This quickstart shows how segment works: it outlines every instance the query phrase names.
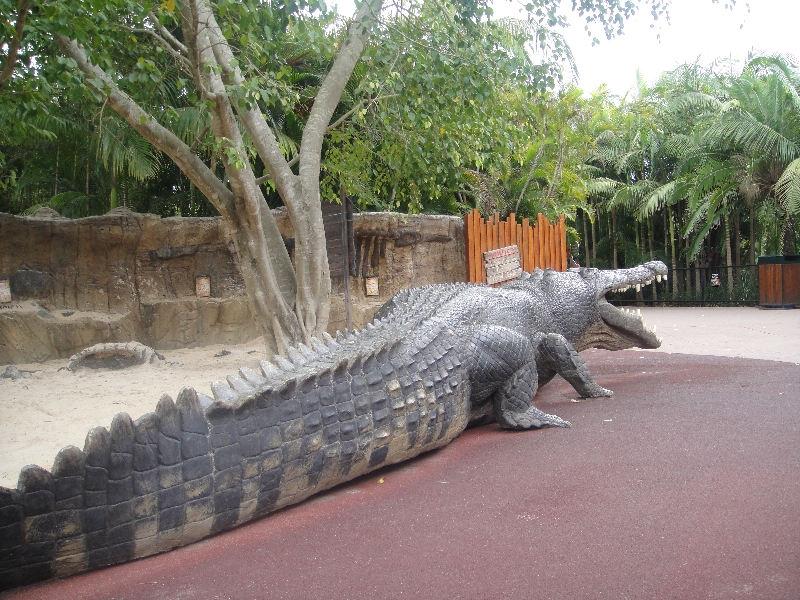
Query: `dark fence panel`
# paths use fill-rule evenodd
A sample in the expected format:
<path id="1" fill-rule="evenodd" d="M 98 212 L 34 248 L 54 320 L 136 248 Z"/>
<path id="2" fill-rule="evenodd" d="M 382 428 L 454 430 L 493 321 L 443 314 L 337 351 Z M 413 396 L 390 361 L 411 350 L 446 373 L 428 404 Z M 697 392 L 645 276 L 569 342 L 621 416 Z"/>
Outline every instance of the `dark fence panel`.
<path id="1" fill-rule="evenodd" d="M 669 269 L 669 279 L 642 286 L 640 292 L 633 288 L 621 293 L 612 292 L 607 294 L 606 299 L 613 304 L 636 304 L 648 306 L 673 306 L 694 305 L 698 306 L 757 305 L 759 301 L 759 273 L 757 264 L 728 266 L 709 266 Z"/>

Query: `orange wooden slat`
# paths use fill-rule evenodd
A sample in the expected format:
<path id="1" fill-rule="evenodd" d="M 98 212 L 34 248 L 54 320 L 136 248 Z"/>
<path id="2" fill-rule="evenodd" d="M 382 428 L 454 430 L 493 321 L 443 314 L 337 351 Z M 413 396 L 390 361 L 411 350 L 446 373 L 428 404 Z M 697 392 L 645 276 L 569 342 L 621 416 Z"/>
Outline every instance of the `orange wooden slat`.
<path id="1" fill-rule="evenodd" d="M 547 269 L 547 264 L 548 253 L 547 249 L 549 246 L 549 239 L 547 235 L 547 219 L 544 218 L 544 215 L 539 215 L 539 227 L 542 229 L 539 233 L 539 247 L 542 254 L 542 269 Z"/>
<path id="2" fill-rule="evenodd" d="M 470 230 L 472 225 L 473 213 L 471 212 L 464 217 L 464 233 L 466 273 L 466 282 L 472 282 L 472 268 L 471 264 L 472 260 L 472 251 Z"/>
<path id="3" fill-rule="evenodd" d="M 480 283 L 486 283 L 486 275 L 484 259 L 484 253 L 490 249 L 492 244 L 492 223 L 488 221 L 484 223 L 483 229 L 484 233 L 482 240 L 481 251 L 481 262 L 482 267 L 480 271 Z"/>
<path id="4" fill-rule="evenodd" d="M 528 218 L 523 218 L 521 228 L 522 245 L 520 249 L 522 267 L 525 272 L 530 272 L 530 263 L 528 254 L 529 250 L 529 222 Z"/>
<path id="5" fill-rule="evenodd" d="M 478 282 L 478 269 L 479 265 L 477 261 L 480 241 L 480 216 L 476 208 L 472 214 L 472 235 L 470 251 L 471 255 L 471 270 L 470 281 L 474 283 Z"/>
<path id="6" fill-rule="evenodd" d="M 475 225 L 475 210 L 472 210 L 468 216 L 468 225 L 469 233 L 468 240 L 469 244 L 466 250 L 468 257 L 468 281 L 472 283 L 474 282 L 475 269 L 474 264 L 475 255 L 474 248 L 476 240 L 475 239 L 477 232 Z"/>
<path id="7" fill-rule="evenodd" d="M 534 240 L 533 236 L 534 232 L 534 228 L 528 222 L 528 226 L 526 231 L 526 235 L 528 242 L 527 256 L 528 264 L 531 273 L 534 269 Z"/>
<path id="8" fill-rule="evenodd" d="M 559 218 L 554 224 L 554 231 L 556 235 L 554 237 L 554 245 L 556 257 L 556 270 L 562 271 L 563 253 L 564 250 L 561 242 L 562 236 L 562 224 Z"/>
<path id="9" fill-rule="evenodd" d="M 567 265 L 566 240 L 565 217 L 562 213 L 559 220 L 560 236 L 559 242 L 562 249 L 561 253 L 562 261 L 561 270 L 566 272 L 568 264 Z"/>
<path id="10" fill-rule="evenodd" d="M 543 214 L 539 213 L 537 217 L 539 230 L 539 269 L 547 269 L 547 229 L 546 220 Z"/>
<path id="11" fill-rule="evenodd" d="M 480 218 L 479 225 L 479 231 L 480 235 L 479 244 L 476 248 L 476 259 L 477 263 L 476 270 L 476 283 L 483 283 L 485 275 L 485 267 L 483 254 L 487 248 L 487 224 L 485 219 Z"/>

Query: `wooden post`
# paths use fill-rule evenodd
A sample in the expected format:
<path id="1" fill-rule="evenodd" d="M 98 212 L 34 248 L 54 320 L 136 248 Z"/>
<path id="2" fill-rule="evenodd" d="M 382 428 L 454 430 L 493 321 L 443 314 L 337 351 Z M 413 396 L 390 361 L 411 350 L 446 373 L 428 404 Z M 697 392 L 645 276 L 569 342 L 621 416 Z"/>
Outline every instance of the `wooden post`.
<path id="1" fill-rule="evenodd" d="M 523 269 L 524 271 L 529 272 L 532 270 L 529 258 L 529 245 L 530 241 L 529 236 L 529 218 L 523 218 L 521 229 L 522 239 L 522 245 L 521 250 Z"/>

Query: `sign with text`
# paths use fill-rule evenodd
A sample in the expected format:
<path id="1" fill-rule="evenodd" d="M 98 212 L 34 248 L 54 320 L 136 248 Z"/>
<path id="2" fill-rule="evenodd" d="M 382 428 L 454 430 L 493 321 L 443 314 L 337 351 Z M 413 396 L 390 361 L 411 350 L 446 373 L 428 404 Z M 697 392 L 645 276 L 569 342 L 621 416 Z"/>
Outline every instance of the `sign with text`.
<path id="1" fill-rule="evenodd" d="M 520 257 L 519 250 L 517 245 L 497 249 L 484 252 L 487 282 L 489 285 L 517 279 L 522 271 L 520 264 Z"/>

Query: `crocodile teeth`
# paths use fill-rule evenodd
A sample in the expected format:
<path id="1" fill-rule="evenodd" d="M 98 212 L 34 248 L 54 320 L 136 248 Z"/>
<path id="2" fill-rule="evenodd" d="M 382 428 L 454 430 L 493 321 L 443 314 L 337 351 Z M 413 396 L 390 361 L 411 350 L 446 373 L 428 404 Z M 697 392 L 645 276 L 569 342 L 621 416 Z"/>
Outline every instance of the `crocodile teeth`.
<path id="1" fill-rule="evenodd" d="M 662 281 L 662 277 L 660 274 L 656 276 L 656 281 L 660 283 Z"/>
<path id="2" fill-rule="evenodd" d="M 202 410 L 206 410 L 214 401 L 214 398 L 208 396 L 197 391 L 197 398 L 199 403 Z"/>
<path id="3" fill-rule="evenodd" d="M 246 381 L 256 386 L 264 384 L 267 380 L 265 377 L 254 370 L 244 366 L 239 369 L 239 373 L 242 378 Z"/>
<path id="4" fill-rule="evenodd" d="M 325 331 L 323 334 L 323 339 L 327 345 L 331 349 L 336 349 L 340 348 L 340 344 L 329 334 Z"/>
<path id="5" fill-rule="evenodd" d="M 322 341 L 315 337 L 311 337 L 311 341 L 313 349 L 317 354 L 326 354 L 330 352 L 327 346 Z"/>
<path id="6" fill-rule="evenodd" d="M 287 354 L 289 359 L 293 364 L 297 366 L 301 366 L 307 363 L 309 361 L 295 348 L 291 346 L 287 348 Z"/>
<path id="7" fill-rule="evenodd" d="M 223 383 L 219 381 L 214 381 L 211 385 L 212 392 L 216 401 L 217 401 L 232 405 L 239 399 L 239 394 Z"/>
<path id="8" fill-rule="evenodd" d="M 254 389 L 253 385 L 240 377 L 233 375 L 228 375 L 226 379 L 230 387 L 237 392 L 242 393 L 248 393 Z"/>
<path id="9" fill-rule="evenodd" d="M 295 367 L 295 365 L 282 356 L 275 356 L 274 359 L 278 366 L 283 370 L 293 370 Z"/>
<path id="10" fill-rule="evenodd" d="M 339 343 L 343 342 L 345 340 L 345 336 L 343 335 L 341 331 L 337 330 L 336 334 L 335 341 Z"/>
<path id="11" fill-rule="evenodd" d="M 637 292 L 641 292 L 641 286 L 640 284 L 636 284 L 636 290 Z"/>
<path id="12" fill-rule="evenodd" d="M 302 355 L 306 357 L 307 359 L 311 360 L 317 357 L 317 354 L 310 348 L 301 342 L 298 346 L 298 349 Z"/>
<path id="13" fill-rule="evenodd" d="M 666 272 L 663 276 L 663 280 L 668 280 L 668 275 Z"/>
<path id="14" fill-rule="evenodd" d="M 260 360 L 259 364 L 264 375 L 268 379 L 277 377 L 281 375 L 282 370 L 271 363 L 265 360 Z"/>

